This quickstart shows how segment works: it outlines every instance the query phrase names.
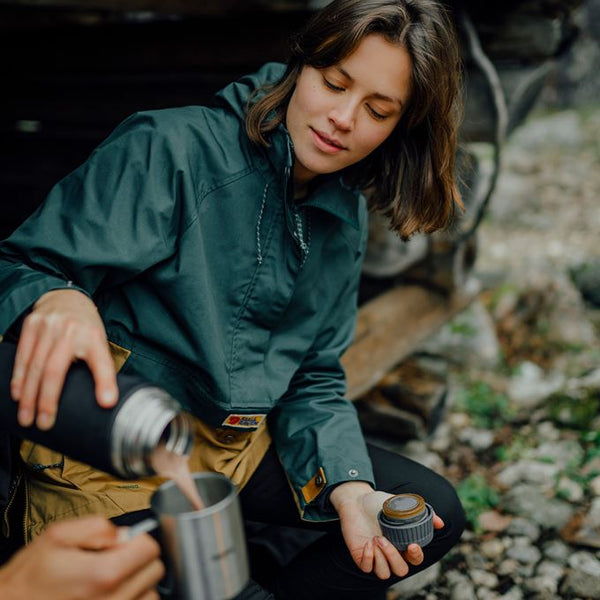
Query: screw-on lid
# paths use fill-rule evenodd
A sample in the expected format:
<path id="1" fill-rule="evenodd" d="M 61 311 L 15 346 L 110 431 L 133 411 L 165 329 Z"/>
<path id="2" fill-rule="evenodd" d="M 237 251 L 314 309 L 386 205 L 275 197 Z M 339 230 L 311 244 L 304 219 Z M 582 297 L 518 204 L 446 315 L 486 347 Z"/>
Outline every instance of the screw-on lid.
<path id="1" fill-rule="evenodd" d="M 412 521 L 422 515 L 425 510 L 425 502 L 423 498 L 416 494 L 399 494 L 389 498 L 383 503 L 382 511 L 385 517 L 391 521 Z"/>

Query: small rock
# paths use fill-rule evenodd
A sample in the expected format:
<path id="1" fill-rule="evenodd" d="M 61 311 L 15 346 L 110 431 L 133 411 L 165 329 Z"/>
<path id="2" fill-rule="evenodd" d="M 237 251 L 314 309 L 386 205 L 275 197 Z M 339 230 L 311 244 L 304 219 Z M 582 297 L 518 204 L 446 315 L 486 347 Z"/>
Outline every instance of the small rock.
<path id="1" fill-rule="evenodd" d="M 519 564 L 517 572 L 521 580 L 526 579 L 532 578 L 534 575 L 536 564 L 534 563 L 529 563 L 527 564 Z"/>
<path id="2" fill-rule="evenodd" d="M 548 499 L 538 487 L 530 484 L 519 484 L 504 494 L 503 501 L 504 508 L 508 512 L 529 519 L 546 528 L 553 529 L 559 529 L 565 525 L 571 518 L 574 513 L 574 508 L 567 503 L 556 499 Z"/>
<path id="3" fill-rule="evenodd" d="M 535 592 L 543 594 L 555 594 L 558 590 L 558 582 L 548 577 L 539 576 L 529 579 L 525 580 L 524 585 L 525 589 L 530 592 Z"/>
<path id="4" fill-rule="evenodd" d="M 526 519 L 516 517 L 507 528 L 506 533 L 514 537 L 525 537 L 534 543 L 540 536 L 540 527 L 533 521 Z"/>
<path id="5" fill-rule="evenodd" d="M 569 382 L 572 387 L 576 389 L 586 389 L 590 391 L 595 391 L 600 390 L 600 368 L 594 370 L 590 373 L 571 382 Z"/>
<path id="6" fill-rule="evenodd" d="M 589 486 L 590 492 L 595 496 L 600 497 L 600 475 L 598 475 L 590 481 Z"/>
<path id="7" fill-rule="evenodd" d="M 581 145 L 583 137 L 583 132 L 579 115 L 573 110 L 564 110 L 542 118 L 530 120 L 520 126 L 512 135 L 511 143 L 525 149 L 532 151 L 550 147 L 575 148 Z"/>
<path id="8" fill-rule="evenodd" d="M 549 560 L 542 560 L 538 565 L 536 569 L 536 574 L 541 577 L 546 577 L 552 579 L 558 583 L 563 576 L 564 575 L 565 569 L 563 565 Z"/>
<path id="9" fill-rule="evenodd" d="M 485 587 L 491 589 L 495 588 L 498 584 L 498 577 L 494 573 L 487 571 L 476 569 L 472 569 L 469 573 L 470 578 L 478 589 L 480 587 Z"/>
<path id="10" fill-rule="evenodd" d="M 539 423 L 537 427 L 537 433 L 540 439 L 546 441 L 555 442 L 560 439 L 560 430 L 550 421 L 544 421 Z"/>
<path id="11" fill-rule="evenodd" d="M 434 355 L 441 355 L 453 362 L 463 366 L 468 365 L 479 368 L 494 368 L 500 362 L 500 346 L 497 338 L 493 320 L 480 300 L 475 300 L 470 306 L 454 318 L 451 322 L 447 323 L 432 337 L 419 347 L 418 351 Z"/>
<path id="12" fill-rule="evenodd" d="M 505 548 L 504 543 L 500 539 L 495 538 L 487 540 L 482 543 L 480 547 L 480 552 L 487 558 L 493 560 L 499 559 L 503 555 Z"/>
<path id="13" fill-rule="evenodd" d="M 508 592 L 500 596 L 500 600 L 523 600 L 524 595 L 521 589 L 517 586 L 513 586 Z"/>
<path id="14" fill-rule="evenodd" d="M 513 520 L 512 516 L 504 515 L 494 510 L 484 512 L 479 515 L 478 522 L 480 528 L 484 531 L 499 533 L 505 530 Z"/>
<path id="15" fill-rule="evenodd" d="M 540 561 L 542 555 L 539 549 L 531 544 L 531 542 L 528 538 L 522 537 L 515 538 L 512 547 L 508 548 L 506 552 L 507 557 L 517 560 L 519 563 L 527 565 L 536 564 Z"/>
<path id="16" fill-rule="evenodd" d="M 565 377 L 559 373 L 553 373 L 547 377 L 541 368 L 532 362 L 524 361 L 519 366 L 519 373 L 511 379 L 508 385 L 507 392 L 509 397 L 519 408 L 526 409 L 532 409 L 538 406 L 551 395 L 561 389 L 565 382 Z"/>
<path id="17" fill-rule="evenodd" d="M 511 488 L 520 483 L 531 483 L 538 484 L 541 489 L 552 490 L 554 478 L 560 473 L 560 469 L 557 465 L 530 460 L 520 460 L 515 463 L 509 465 L 502 470 L 496 478 L 498 483 L 507 488 Z"/>
<path id="18" fill-rule="evenodd" d="M 600 549 L 600 497 L 593 499 L 588 513 L 584 516 L 577 530 L 572 535 L 572 539 L 573 543 Z M 577 523 L 576 518 L 574 523 Z"/>
<path id="19" fill-rule="evenodd" d="M 456 431 L 459 431 L 464 428 L 470 426 L 471 422 L 471 417 L 467 413 L 461 412 L 452 412 L 448 417 L 448 421 L 452 429 Z"/>
<path id="20" fill-rule="evenodd" d="M 425 443 L 420 440 L 412 440 L 403 445 L 402 449 L 402 453 L 413 460 L 421 464 L 438 473 L 443 470 L 443 461 L 437 453 L 429 451 Z"/>
<path id="21" fill-rule="evenodd" d="M 581 469 L 581 473 L 586 476 L 592 475 L 597 472 L 600 477 L 600 456 L 596 456 L 591 459 L 584 464 Z M 598 426 L 593 426 L 590 428 L 591 430 L 596 429 L 600 429 L 600 423 L 598 423 Z"/>
<path id="22" fill-rule="evenodd" d="M 519 563 L 514 559 L 505 559 L 499 564 L 497 568 L 498 574 L 503 576 L 506 575 L 513 575 L 519 568 Z"/>
<path id="23" fill-rule="evenodd" d="M 569 478 L 563 476 L 559 481 L 556 488 L 557 494 L 571 502 L 578 502 L 582 500 L 584 496 L 584 492 L 581 486 L 576 482 Z"/>
<path id="24" fill-rule="evenodd" d="M 568 562 L 571 569 L 561 587 L 561 593 L 566 594 L 572 593 L 596 600 L 600 599 L 600 561 L 591 554 L 586 552 L 577 552 L 569 557 Z"/>
<path id="25" fill-rule="evenodd" d="M 490 448 L 494 442 L 494 432 L 486 429 L 478 429 L 470 427 L 465 427 L 459 434 L 460 441 L 469 444 L 476 452 L 482 452 Z"/>
<path id="26" fill-rule="evenodd" d="M 543 548 L 543 552 L 544 556 L 553 561 L 557 563 L 564 563 L 567 559 L 571 553 L 571 549 L 566 544 L 559 540 L 552 540 L 544 544 Z"/>
<path id="27" fill-rule="evenodd" d="M 429 440 L 428 445 L 431 450 L 438 453 L 445 453 L 450 448 L 452 441 L 452 433 L 450 425 L 446 422 L 441 422 L 438 426 L 432 436 Z"/>
<path id="28" fill-rule="evenodd" d="M 464 555 L 468 567 L 470 571 L 475 570 L 479 570 L 484 571 L 488 569 L 489 565 L 488 561 L 478 552 L 474 551 L 474 552 L 467 553 Z"/>
<path id="29" fill-rule="evenodd" d="M 581 446 L 577 441 L 569 440 L 562 440 L 554 442 L 544 442 L 534 449 L 529 454 L 529 458 L 545 461 L 550 461 L 561 469 L 565 469 L 568 465 L 578 464 L 583 459 L 583 450 Z"/>
<path id="30" fill-rule="evenodd" d="M 484 587 L 483 587 L 476 590 L 477 600 L 500 600 L 501 596 L 496 592 Z"/>
<path id="31" fill-rule="evenodd" d="M 441 571 L 441 567 L 439 563 L 434 563 L 434 564 L 420 572 L 406 579 L 402 580 L 391 587 L 390 591 L 402 598 L 410 597 L 415 595 L 426 587 L 438 581 Z"/>
<path id="32" fill-rule="evenodd" d="M 450 600 L 477 600 L 477 598 L 473 584 L 467 579 L 463 584 L 454 586 L 451 591 Z"/>

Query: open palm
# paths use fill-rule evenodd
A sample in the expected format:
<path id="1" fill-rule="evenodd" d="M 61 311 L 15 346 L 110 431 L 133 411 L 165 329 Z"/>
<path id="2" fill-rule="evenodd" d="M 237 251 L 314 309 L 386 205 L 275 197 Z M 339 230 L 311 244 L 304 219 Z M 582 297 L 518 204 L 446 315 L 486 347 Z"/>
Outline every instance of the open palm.
<path id="1" fill-rule="evenodd" d="M 354 561 L 363 572 L 374 572 L 380 579 L 387 579 L 393 574 L 403 577 L 407 575 L 409 568 L 408 564 L 417 565 L 423 561 L 423 552 L 419 545 L 412 543 L 406 551 L 400 552 L 383 536 L 377 518 L 378 514 L 384 503 L 392 494 L 379 491 L 370 491 L 340 505 L 338 509 L 343 537 Z M 443 521 L 438 517 L 434 515 L 434 526 L 437 530 L 443 526 Z"/>

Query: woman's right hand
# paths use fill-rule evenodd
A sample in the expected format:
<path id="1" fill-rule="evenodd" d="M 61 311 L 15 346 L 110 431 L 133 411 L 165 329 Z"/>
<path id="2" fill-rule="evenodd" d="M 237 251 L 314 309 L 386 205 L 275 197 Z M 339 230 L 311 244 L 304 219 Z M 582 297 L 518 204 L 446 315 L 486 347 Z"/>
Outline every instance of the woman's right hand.
<path id="1" fill-rule="evenodd" d="M 35 421 L 39 429 L 48 430 L 54 425 L 59 399 L 67 372 L 74 360 L 80 359 L 86 362 L 93 375 L 97 402 L 104 407 L 111 407 L 119 400 L 115 368 L 109 351 L 104 325 L 95 305 L 89 297 L 77 290 L 60 289 L 47 292 L 34 304 L 32 312 L 25 318 L 18 343 L 11 382 L 11 393 L 14 400 L 19 402 L 18 421 L 21 426 L 28 427 Z"/>

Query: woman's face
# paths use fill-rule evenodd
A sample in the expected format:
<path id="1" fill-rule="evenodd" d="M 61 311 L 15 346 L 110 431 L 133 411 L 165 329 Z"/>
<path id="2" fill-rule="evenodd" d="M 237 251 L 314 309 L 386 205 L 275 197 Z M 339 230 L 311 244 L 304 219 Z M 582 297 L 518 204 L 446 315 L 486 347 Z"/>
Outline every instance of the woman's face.
<path id="1" fill-rule="evenodd" d="M 335 172 L 362 160 L 382 143 L 392 132 L 397 124 L 408 101 L 410 92 L 411 61 L 408 52 L 403 48 L 390 43 L 381 35 L 373 34 L 364 38 L 355 51 L 336 65 L 321 70 L 307 65 L 301 71 L 287 109 L 286 124 L 294 144 L 295 154 L 294 176 L 296 184 L 301 186 L 317 175 Z"/>

